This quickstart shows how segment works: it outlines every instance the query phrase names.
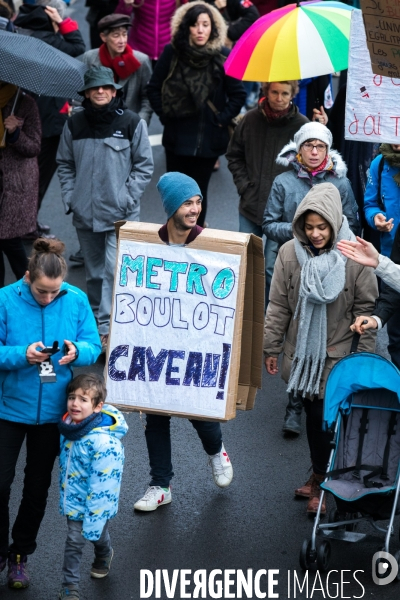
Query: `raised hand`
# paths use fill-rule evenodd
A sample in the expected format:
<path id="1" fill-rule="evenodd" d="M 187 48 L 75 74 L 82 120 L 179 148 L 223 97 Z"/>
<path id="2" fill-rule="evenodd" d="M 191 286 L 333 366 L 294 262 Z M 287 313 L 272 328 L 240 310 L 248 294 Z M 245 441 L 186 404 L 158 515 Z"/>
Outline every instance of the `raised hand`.
<path id="1" fill-rule="evenodd" d="M 364 266 L 369 266 L 376 268 L 379 262 L 379 254 L 372 244 L 357 236 L 357 241 L 340 240 L 337 245 L 338 250 L 345 256 Z"/>

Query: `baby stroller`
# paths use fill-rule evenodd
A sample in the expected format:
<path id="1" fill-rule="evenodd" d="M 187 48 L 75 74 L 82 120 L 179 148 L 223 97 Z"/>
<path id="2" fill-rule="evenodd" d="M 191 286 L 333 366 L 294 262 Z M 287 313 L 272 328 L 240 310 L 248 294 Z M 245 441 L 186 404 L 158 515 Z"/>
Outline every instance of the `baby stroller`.
<path id="1" fill-rule="evenodd" d="M 379 541 L 382 550 L 388 553 L 393 530 L 394 519 L 397 514 L 400 488 L 400 372 L 393 364 L 381 356 L 370 353 L 352 353 L 335 365 L 328 379 L 324 403 L 324 424 L 332 433 L 331 451 L 325 480 L 321 485 L 322 491 L 318 510 L 315 519 L 311 540 L 304 540 L 300 554 L 300 564 L 303 569 L 327 571 L 331 552 L 331 541 L 336 540 L 348 542 Z M 320 523 L 322 499 L 327 491 L 335 497 L 336 508 L 330 511 L 327 523 Z M 366 521 L 375 531 L 375 535 L 355 531 L 357 524 Z M 400 549 L 393 556 L 400 566 Z M 388 526 L 378 525 L 381 520 L 389 520 Z M 353 342 L 352 350 L 357 347 L 359 336 Z M 385 541 L 382 549 L 383 533 Z M 400 579 L 400 570 L 396 579 Z"/>

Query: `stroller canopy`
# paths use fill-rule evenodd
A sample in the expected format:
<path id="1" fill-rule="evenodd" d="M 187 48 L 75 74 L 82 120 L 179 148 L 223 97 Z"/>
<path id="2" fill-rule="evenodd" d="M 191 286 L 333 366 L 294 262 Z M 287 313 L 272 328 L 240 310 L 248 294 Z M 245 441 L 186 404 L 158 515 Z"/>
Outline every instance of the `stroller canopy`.
<path id="1" fill-rule="evenodd" d="M 395 365 L 379 355 L 370 353 L 355 353 L 344 358 L 334 366 L 328 378 L 324 402 L 324 426 L 329 428 L 336 421 L 339 409 L 347 415 L 350 411 L 353 393 L 362 390 L 369 389 L 384 388 L 397 394 L 400 409 L 400 372 Z"/>

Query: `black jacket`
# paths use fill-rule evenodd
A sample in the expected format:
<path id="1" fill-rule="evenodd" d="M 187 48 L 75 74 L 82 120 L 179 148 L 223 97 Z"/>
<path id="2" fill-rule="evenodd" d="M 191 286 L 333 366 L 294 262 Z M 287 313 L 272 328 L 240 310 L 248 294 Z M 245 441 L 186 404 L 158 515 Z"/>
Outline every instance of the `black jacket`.
<path id="1" fill-rule="evenodd" d="M 79 56 L 85 52 L 85 44 L 80 31 L 76 30 L 63 35 L 55 32 L 50 19 L 44 11 L 44 6 L 22 4 L 20 11 L 14 23 L 18 28 L 18 33 L 34 37 L 73 57 Z M 44 138 L 61 135 L 65 123 L 67 119 L 67 114 L 59 113 L 66 102 L 65 98 L 57 98 L 42 96 L 38 96 L 36 100 L 38 106 L 42 124 L 42 137 Z"/>
<path id="2" fill-rule="evenodd" d="M 166 149 L 177 155 L 206 157 L 210 158 L 225 154 L 229 140 L 228 126 L 234 116 L 238 115 L 246 97 L 245 91 L 241 81 L 227 76 L 223 72 L 221 78 L 209 98 L 220 113 L 216 116 L 206 103 L 200 114 L 178 119 L 166 119 L 163 114 L 162 105 L 162 86 L 170 71 L 175 52 L 171 44 L 167 44 L 156 65 L 147 88 L 148 96 L 152 107 L 164 125 L 163 144 Z M 224 48 L 220 52 L 227 57 L 228 50 Z"/>
<path id="3" fill-rule="evenodd" d="M 228 23 L 228 38 L 233 42 L 237 41 L 248 28 L 258 19 L 260 15 L 258 10 L 250 0 L 227 0 L 227 4 L 226 8 L 220 11 L 222 15 Z M 215 6 L 214 0 L 205 0 L 206 2 Z"/>
<path id="4" fill-rule="evenodd" d="M 381 319 L 383 325 L 398 311 L 400 310 L 400 293 L 386 285 L 384 285 L 377 299 L 373 314 L 377 316 Z M 393 262 L 400 265 L 400 227 L 398 227 L 396 233 L 392 248 L 392 251 L 390 257 Z"/>
<path id="5" fill-rule="evenodd" d="M 50 19 L 44 11 L 44 6 L 22 4 L 20 11 L 14 22 L 15 27 L 23 29 L 18 33 L 23 33 L 34 37 L 73 57 L 79 56 L 85 52 L 86 47 L 80 31 L 76 30 L 64 35 L 55 32 Z"/>

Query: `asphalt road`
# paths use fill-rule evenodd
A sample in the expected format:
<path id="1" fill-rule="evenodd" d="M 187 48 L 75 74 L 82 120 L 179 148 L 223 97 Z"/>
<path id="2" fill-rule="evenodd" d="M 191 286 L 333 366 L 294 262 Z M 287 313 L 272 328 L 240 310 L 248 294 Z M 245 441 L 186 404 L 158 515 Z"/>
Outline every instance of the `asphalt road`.
<path id="1" fill-rule="evenodd" d="M 133 513 L 133 504 L 145 492 L 149 478 L 143 424 L 139 413 L 126 414 L 129 430 L 125 440 L 126 461 L 118 516 L 111 522 L 110 528 L 115 554 L 111 572 L 106 580 L 92 580 L 89 575 L 93 548 L 87 543 L 82 561 L 81 600 L 127 600 L 140 598 L 140 570 L 167 569 L 170 578 L 176 569 L 199 570 L 229 569 L 246 571 L 279 570 L 273 576 L 279 583 L 268 590 L 268 575 L 261 576 L 261 590 L 267 597 L 292 598 L 362 598 L 378 597 L 390 600 L 399 598 L 400 584 L 380 587 L 371 582 L 371 557 L 382 544 L 368 543 L 354 545 L 337 542 L 333 547 L 330 569 L 337 570 L 329 575 L 328 585 L 324 574 L 319 581 L 310 571 L 308 585 L 294 595 L 293 586 L 294 570 L 301 582 L 304 576 L 299 566 L 298 556 L 303 540 L 311 536 L 312 522 L 305 514 L 305 502 L 294 499 L 293 490 L 307 479 L 310 465 L 304 427 L 299 439 L 285 439 L 280 432 L 286 400 L 285 386 L 281 379 L 264 374 L 262 390 L 258 392 L 254 411 L 238 412 L 237 418 L 223 425 L 224 442 L 234 467 L 234 479 L 229 489 L 221 490 L 214 485 L 206 456 L 190 423 L 178 418 L 172 420 L 173 460 L 175 473 L 172 503 L 152 513 Z M 0 596 L 6 600 L 20 596 L 26 600 L 51 600 L 56 598 L 60 583 L 64 541 L 66 533 L 65 519 L 58 515 L 58 471 L 56 465 L 46 514 L 39 534 L 37 551 L 28 561 L 32 584 L 27 590 L 19 592 L 7 589 L 5 573 L 0 574 Z M 221 169 L 212 176 L 208 220 L 211 227 L 232 230 L 238 229 L 237 194 L 223 158 Z M 70 217 L 64 215 L 56 177 L 44 201 L 40 216 L 67 245 L 66 256 L 78 249 L 78 242 Z M 155 167 L 153 179 L 142 200 L 141 220 L 148 222 L 164 223 L 164 214 L 155 185 L 165 166 L 162 147 L 154 146 Z M 10 503 L 12 516 L 16 513 L 21 494 L 24 455 L 18 465 Z M 84 269 L 71 266 L 67 280 L 85 290 Z M 71 11 L 84 28 L 82 0 L 78 0 Z M 228 593 L 214 595 L 212 587 L 202 597 L 237 598 L 233 585 Z M 159 598 L 183 598 L 178 581 L 176 592 L 168 596 L 163 585 Z M 154 118 L 150 128 L 151 135 L 161 133 L 160 123 Z M 399 548 L 399 522 L 396 518 L 394 549 Z M 386 340 L 384 332 L 379 338 L 379 350 L 384 353 Z M 101 372 L 104 366 L 100 359 L 94 370 Z M 248 597 L 263 597 L 253 591 Z M 292 584 L 288 591 L 288 576 Z"/>

